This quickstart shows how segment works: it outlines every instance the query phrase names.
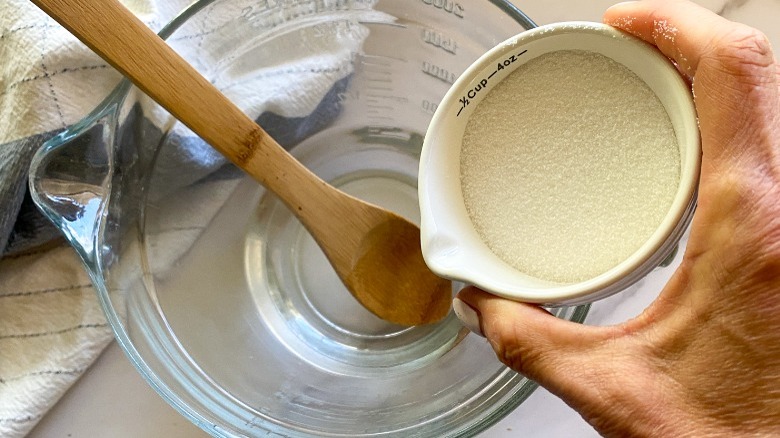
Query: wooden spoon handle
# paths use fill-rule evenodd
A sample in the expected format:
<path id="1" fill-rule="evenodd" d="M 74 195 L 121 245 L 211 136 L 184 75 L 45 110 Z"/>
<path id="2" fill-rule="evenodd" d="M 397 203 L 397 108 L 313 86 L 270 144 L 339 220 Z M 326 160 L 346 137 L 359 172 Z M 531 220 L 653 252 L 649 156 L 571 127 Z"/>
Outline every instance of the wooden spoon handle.
<path id="1" fill-rule="evenodd" d="M 294 212 L 301 205 L 293 188 L 302 186 L 301 180 L 317 179 L 321 188 L 324 184 L 278 145 L 267 133 L 230 101 L 132 13 L 116 0 L 31 0 L 138 86 L 147 94 L 225 156 L 283 199 Z M 311 202 L 307 196 L 307 204 Z"/>
<path id="2" fill-rule="evenodd" d="M 152 98 L 229 159 L 277 195 L 300 220 L 320 246 L 344 283 L 360 303 L 381 317 L 393 322 L 410 325 L 437 321 L 447 314 L 451 300 L 451 282 L 436 277 L 426 266 L 420 251 L 418 228 L 401 217 L 347 195 L 322 181 L 286 152 L 252 120 L 226 98 L 161 39 L 116 0 L 31 0 L 131 80 Z"/>

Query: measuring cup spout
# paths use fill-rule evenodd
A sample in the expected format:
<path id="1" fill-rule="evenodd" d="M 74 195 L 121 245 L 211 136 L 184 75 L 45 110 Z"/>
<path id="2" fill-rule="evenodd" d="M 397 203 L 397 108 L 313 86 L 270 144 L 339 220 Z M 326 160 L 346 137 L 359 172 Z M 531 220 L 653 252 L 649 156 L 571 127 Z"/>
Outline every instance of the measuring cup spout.
<path id="1" fill-rule="evenodd" d="M 112 171 L 112 130 L 109 125 L 113 123 L 116 107 L 108 107 L 61 133 L 45 143 L 35 155 L 30 168 L 29 185 L 32 199 L 45 216 L 62 232 L 88 266 L 96 266 L 96 244 L 107 203 Z"/>

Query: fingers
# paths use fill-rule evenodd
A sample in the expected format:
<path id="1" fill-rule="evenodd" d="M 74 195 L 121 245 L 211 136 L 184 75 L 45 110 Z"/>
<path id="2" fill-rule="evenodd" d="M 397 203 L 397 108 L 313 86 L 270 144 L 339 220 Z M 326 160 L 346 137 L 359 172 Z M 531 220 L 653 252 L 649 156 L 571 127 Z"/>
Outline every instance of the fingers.
<path id="1" fill-rule="evenodd" d="M 649 318 L 638 318 L 616 326 L 602 327 L 587 326 L 557 318 L 538 306 L 510 301 L 492 295 L 473 287 L 467 287 L 458 294 L 454 304 L 456 312 L 474 331 L 483 333 L 503 363 L 538 383 L 567 403 L 604 436 L 647 436 L 649 431 L 660 436 L 675 436 L 680 434 L 662 432 L 665 427 L 686 423 L 679 418 L 673 418 L 679 410 L 670 401 L 678 399 L 670 393 L 675 381 L 662 375 L 666 369 L 655 355 L 652 337 L 647 331 Z"/>
<path id="2" fill-rule="evenodd" d="M 742 24 L 729 21 L 706 9 L 686 0 L 647 0 L 617 4 L 605 12 L 604 21 L 651 43 L 677 63 L 679 69 L 691 77 L 702 142 L 702 162 L 697 211 L 686 254 L 690 256 L 703 254 L 712 249 L 732 249 L 724 252 L 735 254 L 735 246 L 752 250 L 761 244 L 761 237 L 773 234 L 766 218 L 777 218 L 777 199 L 780 194 L 780 71 L 768 39 L 758 31 Z M 719 255 L 716 260 L 727 260 L 727 256 Z"/>
<path id="3" fill-rule="evenodd" d="M 675 61 L 683 72 L 693 78 L 702 61 L 719 56 L 724 48 L 734 46 L 735 50 L 743 49 L 747 52 L 737 57 L 750 56 L 757 65 L 768 65 L 773 62 L 770 45 L 767 38 L 756 30 L 744 25 L 730 21 L 692 2 L 683 0 L 651 0 L 620 3 L 608 9 L 604 15 L 605 23 L 615 26 L 657 46 L 665 55 Z M 736 63 L 743 63 L 741 59 L 729 60 Z"/>
<path id="4" fill-rule="evenodd" d="M 721 17 L 693 3 L 674 1 L 633 1 L 616 4 L 606 11 L 603 18 L 604 22 L 634 35 L 658 47 L 664 54 L 675 62 L 682 73 L 690 77 L 694 77 L 700 58 L 703 53 L 702 48 L 710 48 L 719 36 L 723 27 L 732 25 Z M 689 25 L 692 20 L 696 21 L 695 25 Z"/>
<path id="5" fill-rule="evenodd" d="M 692 80 L 697 112 L 699 117 L 703 151 L 702 176 L 723 174 L 736 165 L 751 169 L 773 160 L 772 144 L 755 145 L 757 139 L 776 139 L 780 117 L 780 69 L 777 65 L 769 42 L 765 35 L 749 26 L 729 21 L 706 9 L 686 0 L 648 0 L 616 4 L 605 13 L 604 21 L 655 45 L 667 56 L 676 62 L 678 69 Z"/>
<path id="6" fill-rule="evenodd" d="M 605 365 L 610 361 L 599 361 L 600 352 L 614 339 L 618 338 L 621 332 L 619 327 L 598 327 L 586 326 L 557 318 L 538 306 L 505 300 L 472 287 L 467 287 L 458 294 L 454 306 L 458 315 L 471 330 L 482 334 L 488 339 L 500 360 L 511 368 L 536 381 L 567 400 L 572 400 L 575 405 L 597 397 L 592 393 L 594 376 L 607 372 Z M 613 352 L 608 354 L 611 361 L 617 355 Z"/>

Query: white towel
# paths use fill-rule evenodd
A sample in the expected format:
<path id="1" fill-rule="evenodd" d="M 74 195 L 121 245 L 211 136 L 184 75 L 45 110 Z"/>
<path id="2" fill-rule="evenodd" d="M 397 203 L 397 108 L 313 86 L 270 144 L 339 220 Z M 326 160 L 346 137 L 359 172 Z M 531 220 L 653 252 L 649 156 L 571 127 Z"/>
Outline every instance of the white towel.
<path id="1" fill-rule="evenodd" d="M 121 79 L 120 75 L 27 0 L 7 0 L 0 4 L 0 255 L 6 254 L 0 261 L 0 437 L 23 437 L 97 357 L 112 337 L 87 276 L 74 251 L 61 243 L 52 245 L 53 229 L 43 222 L 25 195 L 29 162 L 36 149 L 47 139 L 82 118 L 112 91 Z M 253 100 L 246 107 L 257 114 L 271 112 L 281 118 L 306 119 L 312 112 L 336 83 L 349 74 L 349 55 L 361 41 L 335 41 L 329 46 L 313 47 L 307 56 L 281 60 L 256 87 L 229 90 L 229 97 Z M 191 0 L 124 0 L 125 5 L 156 31 L 189 4 Z M 217 169 L 224 161 L 212 151 L 191 141 L 182 141 L 183 151 L 193 155 L 191 163 L 204 173 Z M 279 2 L 280 8 L 295 7 L 296 2 Z"/>

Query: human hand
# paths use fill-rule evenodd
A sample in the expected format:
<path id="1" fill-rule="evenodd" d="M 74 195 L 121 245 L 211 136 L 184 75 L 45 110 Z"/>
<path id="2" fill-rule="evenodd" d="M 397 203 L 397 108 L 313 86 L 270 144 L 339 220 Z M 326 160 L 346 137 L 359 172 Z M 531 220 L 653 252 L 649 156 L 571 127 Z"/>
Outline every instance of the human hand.
<path id="1" fill-rule="evenodd" d="M 469 286 L 460 292 L 454 306 L 468 327 L 485 334 L 501 361 L 547 388 L 580 413 L 601 434 L 607 436 L 699 436 L 780 435 L 780 69 L 765 36 L 750 27 L 731 22 L 685 0 L 652 0 L 618 4 L 607 11 L 603 20 L 659 47 L 691 81 L 702 134 L 702 164 L 698 204 L 683 261 L 659 296 L 639 317 L 618 325 L 606 327 L 584 326 L 556 318 L 537 306 L 507 301 Z"/>

